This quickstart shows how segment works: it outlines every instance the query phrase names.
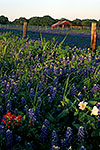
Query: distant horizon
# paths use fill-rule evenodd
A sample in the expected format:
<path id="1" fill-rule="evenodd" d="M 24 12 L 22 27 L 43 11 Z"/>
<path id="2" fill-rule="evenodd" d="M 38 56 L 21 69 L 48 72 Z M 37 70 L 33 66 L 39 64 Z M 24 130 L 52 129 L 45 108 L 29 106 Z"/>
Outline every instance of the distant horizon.
<path id="1" fill-rule="evenodd" d="M 12 19 L 9 17 L 3 14 L 0 14 L 0 16 L 4 16 L 8 18 L 8 20 L 12 22 L 16 19 L 19 19 L 20 17 L 24 18 L 29 19 L 33 17 L 40 17 L 49 16 L 53 18 L 54 19 L 58 19 L 58 20 L 62 18 L 68 19 L 68 20 L 72 21 L 76 19 L 81 19 L 79 20 L 88 19 L 94 19 L 98 21 L 100 20 L 100 17 L 99 19 L 93 18 L 81 18 L 77 17 L 72 19 L 68 18 L 61 16 L 63 17 L 56 18 L 52 16 L 47 14 L 43 15 L 38 16 L 40 15 L 31 16 L 27 18 L 26 16 L 21 16 L 15 17 Z"/>
<path id="2" fill-rule="evenodd" d="M 77 18 L 82 20 L 85 19 L 94 19 L 99 20 L 100 18 L 100 0 L 83 0 L 85 1 L 79 0 L 27 0 L 1 0 L 0 3 L 0 15 L 3 15 L 9 18 L 9 21 L 13 21 L 18 18 L 23 17 L 24 17 L 27 19 L 28 19 L 35 16 L 38 17 L 42 17 L 46 15 L 48 15 L 55 19 L 59 19 L 64 18 L 71 20 L 73 20 Z"/>

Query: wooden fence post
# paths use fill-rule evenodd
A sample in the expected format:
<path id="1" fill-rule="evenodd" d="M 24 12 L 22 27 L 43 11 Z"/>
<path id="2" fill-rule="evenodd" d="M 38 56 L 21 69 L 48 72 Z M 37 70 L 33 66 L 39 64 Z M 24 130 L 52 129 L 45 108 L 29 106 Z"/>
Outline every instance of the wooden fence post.
<path id="1" fill-rule="evenodd" d="M 23 29 L 23 38 L 26 38 L 27 34 L 27 22 L 24 22 Z"/>
<path id="2" fill-rule="evenodd" d="M 91 48 L 93 52 L 96 48 L 96 40 L 97 34 L 96 27 L 96 23 L 92 23 L 91 30 Z"/>

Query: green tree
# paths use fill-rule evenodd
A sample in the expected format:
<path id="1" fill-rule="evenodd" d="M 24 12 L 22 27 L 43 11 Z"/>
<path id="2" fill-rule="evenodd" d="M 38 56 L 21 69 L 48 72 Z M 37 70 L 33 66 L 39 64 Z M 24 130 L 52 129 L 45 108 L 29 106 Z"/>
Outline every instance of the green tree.
<path id="1" fill-rule="evenodd" d="M 82 23 L 81 19 L 77 19 L 77 18 L 71 22 L 73 23 L 73 24 L 77 26 L 81 26 L 82 24 Z"/>
<path id="2" fill-rule="evenodd" d="M 28 22 L 28 20 L 24 17 L 20 17 L 19 19 L 15 19 L 12 23 L 18 25 L 23 25 L 24 22 Z"/>
<path id="3" fill-rule="evenodd" d="M 9 22 L 8 18 L 2 15 L 1 17 L 0 15 L 0 24 L 8 24 Z"/>

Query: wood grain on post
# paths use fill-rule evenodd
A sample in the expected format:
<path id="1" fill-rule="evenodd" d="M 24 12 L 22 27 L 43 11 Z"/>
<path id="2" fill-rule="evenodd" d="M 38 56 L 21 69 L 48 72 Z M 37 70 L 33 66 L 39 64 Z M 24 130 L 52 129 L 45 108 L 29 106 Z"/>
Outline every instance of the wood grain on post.
<path id="1" fill-rule="evenodd" d="M 91 30 L 91 48 L 93 52 L 96 48 L 96 42 L 97 34 L 96 27 L 96 23 L 92 23 Z"/>
<path id="2" fill-rule="evenodd" d="M 23 29 L 23 38 L 26 38 L 27 34 L 27 22 L 24 22 Z"/>

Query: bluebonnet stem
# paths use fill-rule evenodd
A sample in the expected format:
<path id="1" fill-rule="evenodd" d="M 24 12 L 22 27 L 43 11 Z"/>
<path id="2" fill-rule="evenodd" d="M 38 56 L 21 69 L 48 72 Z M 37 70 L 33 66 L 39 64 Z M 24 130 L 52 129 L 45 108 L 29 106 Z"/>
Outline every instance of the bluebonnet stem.
<path id="1" fill-rule="evenodd" d="M 8 129 L 6 132 L 6 146 L 9 148 L 11 148 L 13 144 L 13 132 Z"/>
<path id="2" fill-rule="evenodd" d="M 80 126 L 78 130 L 78 141 L 80 142 L 84 141 L 85 131 L 84 132 L 84 127 L 82 126 Z"/>

